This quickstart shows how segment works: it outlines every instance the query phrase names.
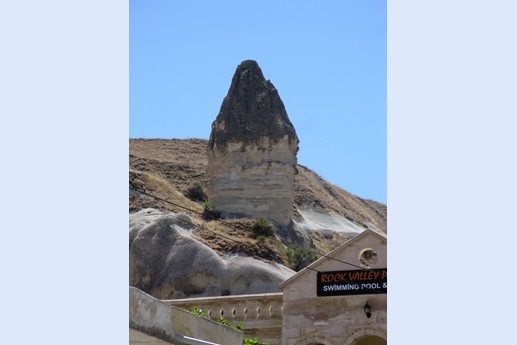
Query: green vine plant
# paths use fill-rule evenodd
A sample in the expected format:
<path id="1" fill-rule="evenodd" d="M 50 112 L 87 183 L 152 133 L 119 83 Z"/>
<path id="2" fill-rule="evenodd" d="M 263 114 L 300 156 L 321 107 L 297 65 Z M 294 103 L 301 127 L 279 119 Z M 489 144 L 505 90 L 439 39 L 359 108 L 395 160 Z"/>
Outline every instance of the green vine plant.
<path id="1" fill-rule="evenodd" d="M 235 329 L 241 331 L 243 326 L 242 323 L 235 325 L 232 324 L 222 317 L 221 317 L 215 322 L 219 322 L 218 323 Z M 260 343 L 257 338 L 249 339 L 245 337 L 244 337 L 243 341 L 243 345 L 268 345 L 268 343 Z M 196 306 L 192 308 L 191 307 L 190 312 L 204 318 L 208 318 L 201 308 L 200 308 Z"/>
<path id="2" fill-rule="evenodd" d="M 208 200 L 204 200 L 203 203 L 203 208 L 206 210 L 212 210 L 213 208 L 211 204 Z"/>

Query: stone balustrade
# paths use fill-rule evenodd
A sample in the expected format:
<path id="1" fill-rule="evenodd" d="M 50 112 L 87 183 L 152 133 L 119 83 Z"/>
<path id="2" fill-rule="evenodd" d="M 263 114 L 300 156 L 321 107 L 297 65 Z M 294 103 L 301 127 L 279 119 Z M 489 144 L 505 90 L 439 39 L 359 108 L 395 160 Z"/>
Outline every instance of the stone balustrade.
<path id="1" fill-rule="evenodd" d="M 216 320 L 221 317 L 225 318 L 228 322 L 237 321 L 243 322 L 246 321 L 269 320 L 282 319 L 282 293 L 267 293 L 265 294 L 256 294 L 232 296 L 194 298 L 167 300 L 163 300 L 164 303 L 184 309 L 189 310 L 195 307 L 202 309 L 205 314 L 211 319 Z"/>
<path id="2" fill-rule="evenodd" d="M 196 298 L 165 300 L 163 302 L 170 305 L 187 310 L 197 307 L 203 311 L 210 319 L 216 320 L 222 317 L 232 324 L 236 325 L 241 324 L 245 335 L 249 338 L 257 338 L 263 342 L 267 342 L 271 345 L 280 344 L 281 340 L 283 305 L 283 293 L 266 293 L 264 294 L 257 294 L 230 296 Z"/>

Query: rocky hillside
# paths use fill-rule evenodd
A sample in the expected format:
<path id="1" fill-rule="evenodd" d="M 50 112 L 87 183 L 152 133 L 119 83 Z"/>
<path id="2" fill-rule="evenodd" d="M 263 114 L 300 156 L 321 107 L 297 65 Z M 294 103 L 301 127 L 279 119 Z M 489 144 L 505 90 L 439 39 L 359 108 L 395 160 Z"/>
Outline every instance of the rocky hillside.
<path id="1" fill-rule="evenodd" d="M 165 190 L 160 191 L 162 196 L 171 197 L 175 200 L 179 199 L 192 206 L 188 199 L 181 196 L 194 181 L 206 185 L 206 172 L 207 158 L 206 153 L 208 141 L 203 139 L 130 139 L 129 145 L 130 167 L 130 183 L 135 183 L 147 189 L 154 189 L 151 181 L 142 181 L 142 174 L 153 177 L 155 187 L 163 183 Z M 363 228 L 376 227 L 386 232 L 387 226 L 387 206 L 377 202 L 360 198 L 324 180 L 309 168 L 298 164 L 298 173 L 295 178 L 295 221 L 304 221 L 299 211 L 308 209 L 326 212 L 330 211 Z M 155 207 L 165 210 L 171 210 L 169 205 L 130 192 L 130 200 L 129 211 L 133 212 L 148 207 Z"/>
<path id="2" fill-rule="evenodd" d="M 129 248 L 130 256 L 130 284 L 159 298 L 171 298 L 269 292 L 279 291 L 278 284 L 316 259 L 368 228 L 386 232 L 387 209 L 385 205 L 355 196 L 329 183 L 307 168 L 297 164 L 298 138 L 277 90 L 271 81 L 266 80 L 256 60 L 247 60 L 239 64 L 233 76 L 229 90 L 213 123 L 209 141 L 200 139 L 179 140 L 151 139 L 130 139 L 129 203 L 130 219 Z"/>
<path id="3" fill-rule="evenodd" d="M 188 196 L 187 191 L 196 183 L 206 187 L 207 139 L 130 139 L 129 194 L 130 229 L 130 284 L 161 299 L 246 293 L 255 293 L 279 291 L 277 285 L 298 270 L 317 258 L 319 254 L 325 254 L 366 228 L 375 228 L 386 232 L 387 210 L 386 205 L 357 197 L 324 180 L 308 168 L 298 165 L 295 180 L 294 216 L 292 230 L 294 236 L 276 233 L 263 236 L 252 232 L 253 219 L 210 219 L 203 215 L 205 207 L 202 201 Z M 257 272 L 250 276 L 242 272 Z"/>

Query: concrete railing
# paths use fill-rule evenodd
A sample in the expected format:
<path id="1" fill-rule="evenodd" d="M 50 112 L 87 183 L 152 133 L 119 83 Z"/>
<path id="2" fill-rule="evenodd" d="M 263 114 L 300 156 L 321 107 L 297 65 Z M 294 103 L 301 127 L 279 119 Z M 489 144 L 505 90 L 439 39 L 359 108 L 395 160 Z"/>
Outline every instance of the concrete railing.
<path id="1" fill-rule="evenodd" d="M 266 293 L 264 294 L 257 294 L 215 297 L 193 298 L 169 300 L 161 300 L 165 303 L 183 309 L 190 310 L 194 307 L 199 307 L 211 320 L 216 320 L 222 317 L 232 324 L 237 325 L 242 323 L 244 333 L 248 338 L 252 338 L 256 337 L 263 342 L 267 342 L 271 345 L 280 344 L 281 339 L 283 307 L 283 293 Z"/>
<path id="2" fill-rule="evenodd" d="M 235 321 L 253 321 L 282 319 L 282 293 L 267 293 L 265 294 L 258 294 L 230 296 L 182 299 L 168 300 L 163 300 L 164 303 L 184 309 L 190 310 L 194 307 L 198 307 L 211 319 L 216 320 L 221 316 L 230 322 Z"/>

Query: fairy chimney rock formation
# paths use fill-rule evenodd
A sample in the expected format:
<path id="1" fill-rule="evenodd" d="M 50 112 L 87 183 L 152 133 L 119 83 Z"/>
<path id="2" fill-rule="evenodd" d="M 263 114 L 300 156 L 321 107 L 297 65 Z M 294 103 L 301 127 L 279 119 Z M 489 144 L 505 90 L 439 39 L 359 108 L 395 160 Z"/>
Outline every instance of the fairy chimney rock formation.
<path id="1" fill-rule="evenodd" d="M 213 124 L 208 146 L 207 191 L 208 198 L 214 209 L 228 216 L 244 216 L 256 218 L 261 217 L 266 218 L 280 226 L 287 226 L 291 220 L 294 196 L 294 175 L 296 171 L 298 145 L 299 141 L 277 90 L 270 81 L 265 79 L 259 66 L 255 61 L 245 60 L 237 68 L 227 95 L 224 99 L 218 115 Z"/>

